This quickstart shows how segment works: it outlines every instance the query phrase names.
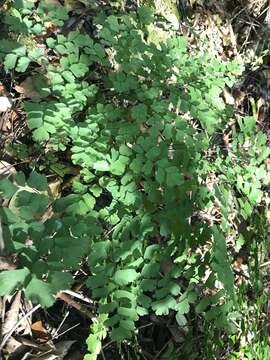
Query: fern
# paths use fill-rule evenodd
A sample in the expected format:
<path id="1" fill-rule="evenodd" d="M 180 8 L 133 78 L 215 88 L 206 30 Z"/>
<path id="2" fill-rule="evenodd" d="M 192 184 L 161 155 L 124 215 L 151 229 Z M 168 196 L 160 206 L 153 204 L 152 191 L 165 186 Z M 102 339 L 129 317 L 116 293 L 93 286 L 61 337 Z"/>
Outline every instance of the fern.
<path id="1" fill-rule="evenodd" d="M 27 179 L 19 172 L 14 180 L 0 180 L 0 194 L 9 201 L 9 206 L 1 210 L 9 251 L 17 254 L 19 269 L 0 272 L 0 294 L 8 294 L 23 287 L 28 298 L 45 306 L 52 306 L 57 291 L 72 286 L 72 272 L 78 270 L 82 257 L 87 259 L 89 272 L 86 284 L 93 299 L 98 300 L 97 320 L 91 327 L 91 333 L 87 341 L 89 353 L 85 359 L 96 359 L 103 340 L 109 333 L 113 341 L 119 342 L 133 338 L 137 322 L 141 317 L 153 312 L 159 317 L 174 312 L 179 326 L 185 327 L 192 311 L 202 314 L 210 321 L 214 319 L 217 327 L 229 329 L 227 316 L 235 306 L 237 296 L 226 241 L 232 230 L 228 219 L 230 210 L 239 218 L 251 219 L 263 195 L 263 186 L 269 183 L 269 166 L 264 160 L 270 155 L 263 133 L 253 134 L 255 123 L 251 117 L 237 119 L 242 135 L 235 126 L 231 151 L 226 155 L 213 140 L 216 134 L 233 115 L 232 109 L 225 104 L 220 95 L 225 85 L 232 86 L 236 75 L 242 71 L 242 66 L 236 61 L 226 63 L 212 58 L 209 54 L 190 49 L 187 39 L 176 34 L 155 43 L 150 39 L 149 24 L 156 21 L 150 10 L 142 7 L 135 13 L 105 16 L 101 14 L 94 19 L 95 36 L 91 37 L 83 31 L 70 31 L 67 35 L 51 33 L 47 27 L 47 20 L 59 28 L 67 18 L 67 13 L 41 1 L 37 7 L 23 0 L 21 7 L 16 2 L 9 10 L 5 18 L 11 32 L 22 29 L 29 34 L 33 43 L 21 44 L 11 40 L 1 40 L 1 54 L 6 72 L 18 79 L 20 73 L 35 72 L 32 76 L 38 95 L 23 104 L 34 142 L 42 148 L 46 145 L 46 156 L 53 161 L 49 169 L 59 174 L 63 168 L 55 170 L 59 155 L 68 158 L 76 170 L 69 194 L 58 199 L 52 199 L 45 176 L 33 171 Z M 218 207 L 219 218 L 213 220 L 205 215 L 207 210 Z M 216 296 L 206 296 L 207 291 L 216 289 L 217 280 L 223 285 Z M 209 191 L 208 177 L 215 174 L 219 180 Z M 36 34 L 43 34 L 42 47 L 36 47 Z M 52 217 L 43 221 L 48 208 L 52 209 Z M 251 145 L 247 152 L 241 151 L 248 139 Z M 209 267 L 212 273 L 205 281 L 205 275 Z M 256 158 L 254 147 L 261 152 Z"/>

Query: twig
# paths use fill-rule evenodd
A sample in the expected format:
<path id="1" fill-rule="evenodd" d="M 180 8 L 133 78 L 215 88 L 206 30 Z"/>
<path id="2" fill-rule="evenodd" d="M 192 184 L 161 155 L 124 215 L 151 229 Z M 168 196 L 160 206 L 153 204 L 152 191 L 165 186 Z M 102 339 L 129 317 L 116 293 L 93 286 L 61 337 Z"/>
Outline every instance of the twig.
<path id="1" fill-rule="evenodd" d="M 161 355 L 168 345 L 171 340 L 171 339 L 167 341 L 158 353 L 154 358 L 153 360 L 158 360 L 160 355 Z"/>
<path id="2" fill-rule="evenodd" d="M 106 360 L 105 354 L 104 353 L 102 348 L 100 352 L 103 359 L 104 360 Z"/>
<path id="3" fill-rule="evenodd" d="M 73 326 L 64 331 L 55 337 L 53 337 L 57 339 L 62 336 L 73 329 L 79 326 L 81 324 L 79 323 L 78 323 Z"/>
<path id="4" fill-rule="evenodd" d="M 110 341 L 102 347 L 103 349 L 103 350 L 108 347 L 112 344 L 114 343 L 114 341 Z"/>
<path id="5" fill-rule="evenodd" d="M 96 319 L 96 316 L 92 313 L 89 311 L 87 307 L 80 304 L 71 298 L 71 296 L 63 292 L 59 292 L 56 297 L 59 299 L 60 299 L 69 305 L 73 307 L 82 313 L 89 319 L 93 321 L 97 320 Z"/>
<path id="6" fill-rule="evenodd" d="M 5 345 L 14 332 L 22 322 L 30 316 L 41 307 L 40 303 L 39 305 L 37 305 L 23 316 L 12 328 L 4 337 L 3 340 L 0 345 L 0 350 L 2 350 Z"/>
<path id="7" fill-rule="evenodd" d="M 54 333 L 52 337 L 52 339 L 58 338 L 59 337 L 58 333 L 65 321 L 69 314 L 69 311 L 67 311 L 62 320 L 60 324 Z"/>
<path id="8" fill-rule="evenodd" d="M 152 326 L 154 325 L 152 323 L 148 323 L 148 324 L 143 325 L 137 328 L 138 331 L 147 327 Z"/>
<path id="9" fill-rule="evenodd" d="M 63 290 L 62 292 L 66 294 L 70 295 L 77 298 L 94 306 L 94 301 L 83 295 L 70 290 Z"/>
<path id="10" fill-rule="evenodd" d="M 266 267 L 270 265 L 270 261 L 267 261 L 263 263 L 259 266 L 259 268 L 263 268 Z"/>

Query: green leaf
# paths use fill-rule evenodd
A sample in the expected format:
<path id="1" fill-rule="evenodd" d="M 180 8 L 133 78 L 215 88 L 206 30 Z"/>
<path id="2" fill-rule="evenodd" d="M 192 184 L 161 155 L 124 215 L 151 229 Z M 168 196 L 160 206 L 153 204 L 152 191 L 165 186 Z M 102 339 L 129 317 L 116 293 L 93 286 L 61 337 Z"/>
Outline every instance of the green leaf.
<path id="1" fill-rule="evenodd" d="M 103 189 L 102 191 L 102 188 L 96 185 L 92 185 L 94 186 L 91 186 L 89 190 L 90 190 L 90 191 L 95 197 L 99 197 L 102 193 Z"/>
<path id="2" fill-rule="evenodd" d="M 128 158 L 124 156 L 120 156 L 118 160 L 117 160 L 111 164 L 111 169 L 110 169 L 112 174 L 117 175 L 119 176 L 124 174 L 126 166 L 126 165 Z"/>
<path id="3" fill-rule="evenodd" d="M 88 287 L 94 289 L 99 287 L 104 286 L 107 284 L 107 278 L 102 274 L 99 274 L 95 275 L 88 277 L 87 283 L 86 283 Z"/>
<path id="4" fill-rule="evenodd" d="M 29 58 L 30 58 L 35 61 L 40 60 L 44 55 L 44 49 L 42 48 L 35 48 L 33 49 L 29 51 L 28 50 L 28 54 Z"/>
<path id="5" fill-rule="evenodd" d="M 37 142 L 41 142 L 49 140 L 50 137 L 48 132 L 46 131 L 44 126 L 41 127 L 33 131 L 32 135 L 34 140 Z"/>
<path id="6" fill-rule="evenodd" d="M 73 74 L 69 71 L 63 71 L 65 72 L 61 72 L 63 73 L 61 74 L 63 78 L 67 81 L 72 83 L 75 82 L 75 78 Z"/>
<path id="7" fill-rule="evenodd" d="M 209 298 L 208 297 L 204 297 L 196 307 L 195 309 L 196 313 L 201 313 L 205 311 L 210 304 L 211 303 Z"/>
<path id="8" fill-rule="evenodd" d="M 168 315 L 170 309 L 175 309 L 176 303 L 175 299 L 170 296 L 167 296 L 167 297 L 161 300 L 156 301 L 152 303 L 152 307 L 156 314 L 157 315 Z"/>
<path id="9" fill-rule="evenodd" d="M 70 66 L 70 70 L 74 75 L 75 77 L 80 78 L 78 77 L 82 77 L 86 74 L 88 70 L 88 66 L 83 63 L 76 63 L 78 64 L 74 64 Z"/>
<path id="10" fill-rule="evenodd" d="M 118 304 L 117 302 L 110 302 L 112 303 L 104 304 L 100 305 L 99 308 L 99 312 L 100 314 L 104 313 L 104 314 L 112 312 L 117 308 Z"/>
<path id="11" fill-rule="evenodd" d="M 31 281 L 30 281 L 25 290 L 25 295 L 26 293 L 27 298 L 34 302 L 34 303 L 41 304 L 42 307 L 48 307 L 52 306 L 55 301 L 55 299 L 53 295 L 52 290 L 49 284 L 35 277 L 32 277 Z"/>
<path id="12" fill-rule="evenodd" d="M 118 20 L 116 16 L 110 15 L 107 19 L 107 21 L 110 27 L 113 31 L 118 32 L 120 28 L 119 29 L 119 25 Z"/>
<path id="13" fill-rule="evenodd" d="M 87 343 L 88 351 L 91 353 L 84 357 L 84 360 L 96 360 L 99 353 L 100 353 L 102 346 L 101 340 L 100 339 L 98 335 L 100 334 L 90 334 L 88 338 L 87 339 Z"/>
<path id="14" fill-rule="evenodd" d="M 107 161 L 103 160 L 99 161 L 98 161 L 94 163 L 93 168 L 98 171 L 109 171 L 110 169 L 109 163 Z"/>
<path id="15" fill-rule="evenodd" d="M 40 191 L 46 191 L 48 188 L 47 177 L 34 171 L 30 175 L 27 182 L 29 186 L 36 189 Z"/>
<path id="16" fill-rule="evenodd" d="M 120 322 L 121 318 L 120 316 L 116 314 L 116 315 L 111 316 L 110 318 L 106 320 L 104 324 L 107 326 L 111 326 L 110 327 L 114 326 Z"/>
<path id="17" fill-rule="evenodd" d="M 73 282 L 73 279 L 72 274 L 66 272 L 54 271 L 50 271 L 49 273 L 48 282 L 50 285 L 51 291 L 56 294 L 58 292 L 62 290 L 65 290 L 70 289 L 71 286 Z"/>
<path id="18" fill-rule="evenodd" d="M 21 190 L 16 194 L 15 203 L 15 204 L 21 217 L 26 220 L 31 220 L 37 217 L 38 216 L 42 216 L 46 209 L 49 201 L 48 197 L 46 195 L 28 191 L 22 190 Z"/>
<path id="19" fill-rule="evenodd" d="M 56 44 L 56 40 L 52 38 L 48 38 L 47 37 L 46 42 L 48 46 L 48 47 L 53 48 L 54 48 L 55 44 Z"/>
<path id="20" fill-rule="evenodd" d="M 146 105 L 142 104 L 141 104 L 134 106 L 132 109 L 131 114 L 134 120 L 136 120 L 140 123 L 146 122 L 147 118 L 147 109 Z"/>
<path id="21" fill-rule="evenodd" d="M 18 189 L 11 181 L 7 179 L 2 179 L 4 180 L 0 180 L 0 191 L 3 195 L 3 196 L 7 198 L 11 198 L 17 191 Z"/>
<path id="22" fill-rule="evenodd" d="M 176 308 L 174 309 L 178 311 L 178 314 L 186 314 L 188 313 L 190 308 L 189 303 L 187 298 L 183 300 L 175 307 Z"/>
<path id="23" fill-rule="evenodd" d="M 137 279 L 139 275 L 134 269 L 125 269 L 121 270 L 117 270 L 114 276 L 114 280 L 118 285 L 123 286 L 127 285 L 127 284 L 131 283 Z"/>
<path id="24" fill-rule="evenodd" d="M 147 278 L 156 278 L 159 274 L 160 269 L 160 265 L 157 263 L 148 263 L 150 264 L 145 264 L 143 268 L 141 273 L 142 277 L 146 279 Z"/>
<path id="25" fill-rule="evenodd" d="M 25 283 L 30 273 L 29 269 L 25 268 L 22 269 L 16 270 L 14 270 L 4 271 L 0 273 L 0 295 L 2 296 L 12 294 L 16 289 L 20 289 Z"/>
<path id="26" fill-rule="evenodd" d="M 144 254 L 144 258 L 148 260 L 151 260 L 154 256 L 160 249 L 160 245 L 156 244 L 151 244 L 153 245 L 149 245 L 146 249 Z"/>
<path id="27" fill-rule="evenodd" d="M 55 49 L 59 52 L 58 53 L 62 55 L 67 54 L 69 53 L 65 46 L 61 44 L 56 46 L 55 45 Z"/>
<path id="28" fill-rule="evenodd" d="M 120 327 L 127 330 L 128 331 L 132 331 L 132 333 L 135 329 L 135 326 L 134 321 L 130 320 L 120 320 L 119 327 Z"/>
<path id="29" fill-rule="evenodd" d="M 5 58 L 4 65 L 6 71 L 11 70 L 15 68 L 18 56 L 16 54 L 10 53 L 11 54 L 7 54 Z"/>
<path id="30" fill-rule="evenodd" d="M 144 291 L 152 291 L 156 288 L 157 282 L 156 280 L 148 279 L 143 279 L 141 283 L 141 286 Z"/>
<path id="31" fill-rule="evenodd" d="M 153 12 L 151 8 L 150 7 L 142 6 L 138 8 L 138 13 L 140 21 L 144 24 L 147 25 L 151 24 L 153 20 Z"/>
<path id="32" fill-rule="evenodd" d="M 122 307 L 118 307 L 117 312 L 117 313 L 123 317 L 130 319 L 134 321 L 136 321 L 138 320 L 138 316 L 136 310 L 133 308 Z"/>
<path id="33" fill-rule="evenodd" d="M 121 342 L 125 339 L 127 339 L 131 338 L 132 335 L 130 331 L 128 331 L 124 328 L 120 327 L 116 328 L 113 328 L 111 333 L 111 337 L 112 341 Z"/>
<path id="34" fill-rule="evenodd" d="M 143 294 L 141 294 L 138 298 L 139 305 L 140 303 L 144 308 L 148 309 L 150 306 L 152 302 L 151 298 L 150 297 Z"/>
<path id="35" fill-rule="evenodd" d="M 30 60 L 28 57 L 20 57 L 17 64 L 16 69 L 17 72 L 25 72 L 29 65 L 31 61 Z"/>
<path id="36" fill-rule="evenodd" d="M 42 33 L 44 28 L 43 27 L 41 24 L 38 23 L 34 25 L 31 29 L 31 31 L 35 34 L 40 34 Z"/>
<path id="37" fill-rule="evenodd" d="M 56 85 L 63 84 L 64 82 L 64 80 L 60 74 L 56 73 L 55 74 L 54 72 L 49 74 L 50 76 L 50 80 L 52 85 Z"/>
<path id="38" fill-rule="evenodd" d="M 43 113 L 41 112 L 36 112 L 34 115 L 32 112 L 31 116 L 28 117 L 28 123 L 29 127 L 31 130 L 39 128 L 43 125 Z"/>
<path id="39" fill-rule="evenodd" d="M 114 290 L 113 296 L 117 299 L 128 299 L 132 302 L 135 301 L 136 297 L 136 295 L 131 292 L 124 290 L 116 290 L 115 292 Z"/>
<path id="40" fill-rule="evenodd" d="M 88 193 L 83 195 L 83 200 L 87 207 L 87 210 L 90 210 L 94 208 L 96 201 L 94 197 Z"/>
<path id="41" fill-rule="evenodd" d="M 187 323 L 187 319 L 186 318 L 181 312 L 177 312 L 176 315 L 176 320 L 178 324 L 180 327 L 184 327 Z"/>

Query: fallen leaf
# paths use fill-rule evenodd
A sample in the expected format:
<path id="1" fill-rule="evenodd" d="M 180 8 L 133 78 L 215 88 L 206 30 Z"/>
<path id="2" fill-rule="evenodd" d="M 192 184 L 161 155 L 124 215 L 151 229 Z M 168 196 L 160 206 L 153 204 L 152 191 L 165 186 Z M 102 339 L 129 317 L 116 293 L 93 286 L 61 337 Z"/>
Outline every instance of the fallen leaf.
<path id="1" fill-rule="evenodd" d="M 33 334 L 33 338 L 39 342 L 47 342 L 51 337 L 47 330 L 44 328 L 43 324 L 44 323 L 40 320 L 31 325 L 31 329 Z"/>
<path id="2" fill-rule="evenodd" d="M 4 112 L 8 110 L 10 108 L 11 108 L 12 105 L 9 99 L 5 96 L 0 96 L 0 112 Z"/>
<path id="3" fill-rule="evenodd" d="M 21 293 L 22 292 L 18 291 L 13 299 L 12 303 L 8 312 L 7 312 L 2 325 L 2 334 L 3 338 L 12 330 L 17 323 L 19 319 L 19 315 L 21 303 Z M 12 354 L 15 350 L 21 346 L 21 345 L 12 335 L 7 341 L 5 345 L 5 352 L 9 354 Z"/>
<path id="4" fill-rule="evenodd" d="M 14 298 L 10 307 L 10 310 L 6 313 L 5 320 L 3 323 L 2 328 L 2 335 L 4 335 L 8 333 L 14 326 L 17 322 L 18 320 L 20 307 L 21 297 L 21 293 L 22 292 L 18 291 Z"/>
<path id="5" fill-rule="evenodd" d="M 60 180 L 56 179 L 55 181 L 49 183 L 49 193 L 53 199 L 56 199 L 60 197 L 61 193 L 61 186 L 62 182 Z"/>
<path id="6" fill-rule="evenodd" d="M 14 166 L 5 161 L 0 160 L 0 178 L 6 178 L 8 176 L 15 175 L 17 171 L 16 170 Z"/>

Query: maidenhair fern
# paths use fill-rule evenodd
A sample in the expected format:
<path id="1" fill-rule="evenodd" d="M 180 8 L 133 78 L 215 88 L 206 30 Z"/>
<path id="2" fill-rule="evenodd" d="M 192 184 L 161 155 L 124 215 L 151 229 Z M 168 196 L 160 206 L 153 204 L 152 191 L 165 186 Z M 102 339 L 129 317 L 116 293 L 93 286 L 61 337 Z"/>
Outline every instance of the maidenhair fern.
<path id="1" fill-rule="evenodd" d="M 1 195 L 9 201 L 9 206 L 1 210 L 9 251 L 17 254 L 17 269 L 0 273 L 0 294 L 8 294 L 19 288 L 24 288 L 27 297 L 46 306 L 51 306 L 58 291 L 71 286 L 73 280 L 71 274 L 78 269 L 83 258 L 87 260 L 89 274 L 86 284 L 91 298 L 97 300 L 98 321 L 92 325 L 88 344 L 90 354 L 85 357 L 94 360 L 100 349 L 102 340 L 109 332 L 112 339 L 119 342 L 133 336 L 139 318 L 152 312 L 160 317 L 174 311 L 179 326 L 186 326 L 191 309 L 205 314 L 209 321 L 215 318 L 216 326 L 230 328 L 225 316 L 233 308 L 236 295 L 226 240 L 230 232 L 229 211 L 236 217 L 250 218 L 261 198 L 263 186 L 269 183 L 268 166 L 264 161 L 269 154 L 264 134 L 252 135 L 254 120 L 250 118 L 239 118 L 238 123 L 244 134 L 239 136 L 235 126 L 231 151 L 227 154 L 213 140 L 215 135 L 233 115 L 232 108 L 227 106 L 220 95 L 225 85 L 232 86 L 235 75 L 241 73 L 241 65 L 235 61 L 226 63 L 189 48 L 187 39 L 176 34 L 158 43 L 151 42 L 147 26 L 156 20 L 149 9 L 140 8 L 137 13 L 106 16 L 102 13 L 93 20 L 94 36 L 78 31 L 54 35 L 47 27 L 47 20 L 60 27 L 68 17 L 62 8 L 46 7 L 42 1 L 37 8 L 32 2 L 22 1 L 23 11 L 16 4 L 9 9 L 5 21 L 13 32 L 23 29 L 32 36 L 33 44 L 22 44 L 9 40 L 1 40 L 1 54 L 6 72 L 15 74 L 29 71 L 30 66 L 35 69 L 37 95 L 23 104 L 34 141 L 49 148 L 51 152 L 67 154 L 78 172 L 70 194 L 54 200 L 48 189 L 46 177 L 33 171 L 27 180 L 19 172 L 14 181 L 0 180 Z M 214 208 L 219 213 L 218 219 L 201 215 Z M 218 280 L 222 288 L 212 296 L 207 296 L 207 291 L 215 289 Z M 43 34 L 42 48 L 36 46 L 36 34 Z M 208 180 L 213 175 L 219 178 L 210 188 Z M 53 210 L 48 220 L 44 220 L 48 208 Z M 261 150 L 257 157 L 254 153 L 254 143 Z M 248 151 L 241 152 L 248 140 Z"/>

